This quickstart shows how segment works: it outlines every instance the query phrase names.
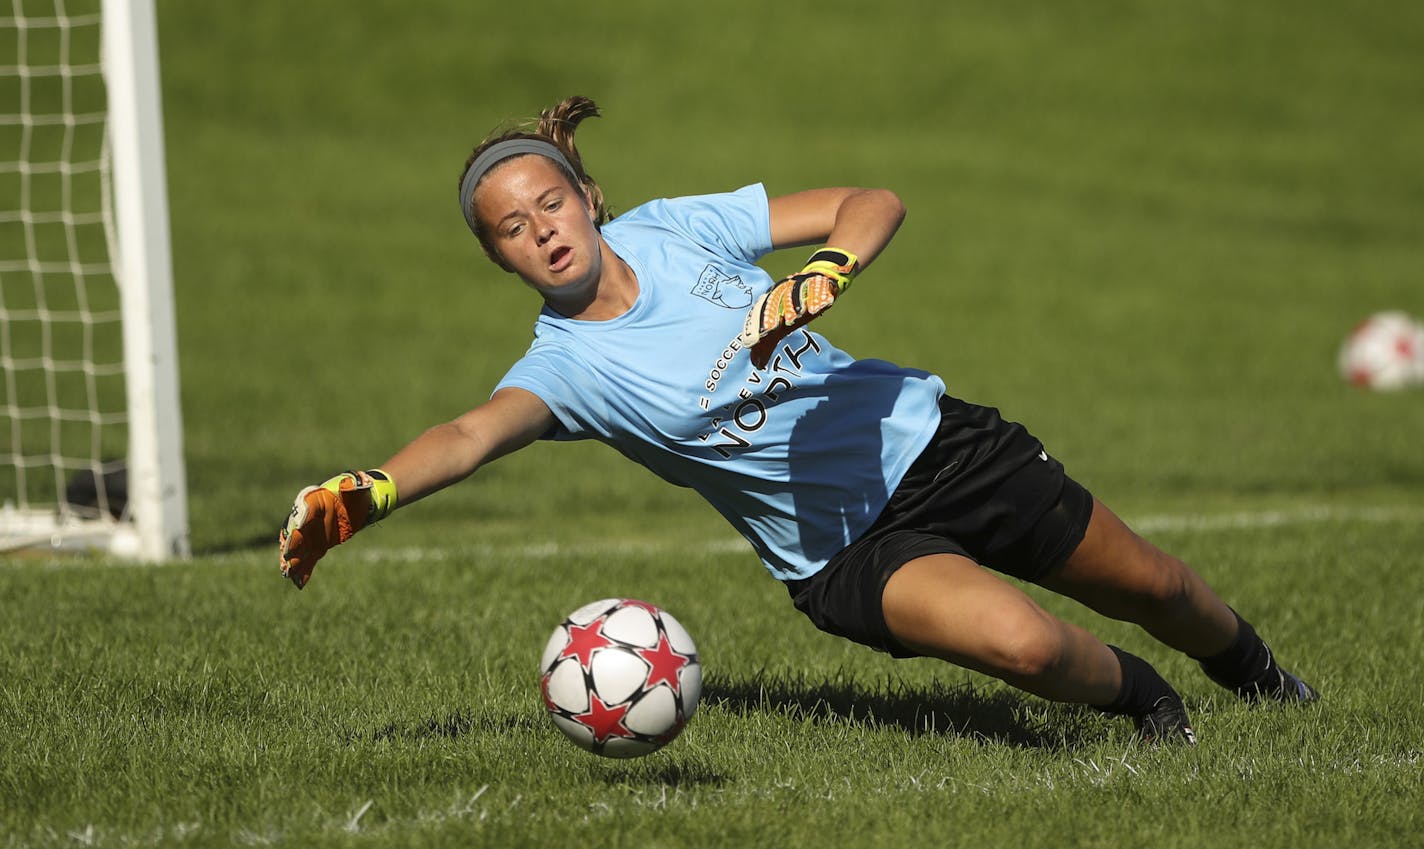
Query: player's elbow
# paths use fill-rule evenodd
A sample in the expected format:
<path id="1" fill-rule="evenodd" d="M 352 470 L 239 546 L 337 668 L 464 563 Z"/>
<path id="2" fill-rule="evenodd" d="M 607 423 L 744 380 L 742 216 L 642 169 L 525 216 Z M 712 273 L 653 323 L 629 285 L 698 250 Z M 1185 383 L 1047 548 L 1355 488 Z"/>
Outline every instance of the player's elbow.
<path id="1" fill-rule="evenodd" d="M 904 203 L 897 193 L 891 190 L 881 188 L 864 190 L 868 197 L 868 201 L 874 204 L 888 220 L 892 221 L 896 227 L 904 220 L 907 213 L 907 209 Z"/>

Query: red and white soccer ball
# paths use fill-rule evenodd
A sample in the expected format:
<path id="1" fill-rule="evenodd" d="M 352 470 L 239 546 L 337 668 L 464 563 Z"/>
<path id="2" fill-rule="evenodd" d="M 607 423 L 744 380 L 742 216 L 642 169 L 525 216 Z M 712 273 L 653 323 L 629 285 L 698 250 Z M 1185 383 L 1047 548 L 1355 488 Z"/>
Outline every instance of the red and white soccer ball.
<path id="1" fill-rule="evenodd" d="M 1424 384 L 1424 325 L 1402 311 L 1378 312 L 1358 324 L 1344 342 L 1339 353 L 1338 365 L 1341 376 L 1352 384 L 1374 390 L 1391 391 Z"/>
<path id="2" fill-rule="evenodd" d="M 545 647 L 540 663 L 542 697 L 555 725 L 577 745 L 598 755 L 615 758 L 628 758 L 649 754 L 676 738 L 697 708 L 701 693 L 701 668 L 697 650 L 687 631 L 668 613 L 649 603 L 628 599 L 605 599 L 578 608 L 557 627 Z"/>

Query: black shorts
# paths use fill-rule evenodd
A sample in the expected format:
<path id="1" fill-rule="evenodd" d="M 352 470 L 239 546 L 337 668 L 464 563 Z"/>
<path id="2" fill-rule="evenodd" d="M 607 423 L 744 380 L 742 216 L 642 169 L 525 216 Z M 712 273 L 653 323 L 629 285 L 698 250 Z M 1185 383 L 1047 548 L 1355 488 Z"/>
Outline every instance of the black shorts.
<path id="1" fill-rule="evenodd" d="M 914 462 L 875 522 L 863 535 L 832 558 L 821 571 L 805 579 L 786 582 L 795 605 L 821 629 L 902 658 L 917 655 L 896 642 L 885 624 L 881 602 L 885 585 L 897 569 L 915 558 L 946 552 L 964 556 L 990 568 L 1027 581 L 1035 581 L 1069 558 L 1084 536 L 1094 504 L 1090 493 L 1066 475 L 1063 468 L 1021 424 L 1004 421 L 997 410 L 944 396 L 940 401 L 941 423 L 930 443 Z"/>

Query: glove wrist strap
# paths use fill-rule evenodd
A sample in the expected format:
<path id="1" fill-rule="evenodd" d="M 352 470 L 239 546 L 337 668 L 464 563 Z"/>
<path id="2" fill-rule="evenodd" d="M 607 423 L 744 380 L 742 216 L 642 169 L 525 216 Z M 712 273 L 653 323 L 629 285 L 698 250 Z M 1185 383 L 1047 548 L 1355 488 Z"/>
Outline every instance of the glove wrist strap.
<path id="1" fill-rule="evenodd" d="M 842 249 L 826 246 L 813 253 L 802 272 L 811 272 L 826 273 L 839 283 L 838 290 L 843 291 L 848 288 L 859 269 L 858 256 Z"/>
<path id="2" fill-rule="evenodd" d="M 385 471 L 378 469 L 372 469 L 365 472 L 371 482 L 370 496 L 371 507 L 367 522 L 368 524 L 376 522 L 388 515 L 397 506 L 397 492 L 395 483 Z"/>
<path id="3" fill-rule="evenodd" d="M 808 265 L 819 262 L 828 262 L 845 270 L 844 273 L 853 274 L 858 270 L 858 256 L 842 249 L 827 246 L 817 250 L 807 261 Z"/>

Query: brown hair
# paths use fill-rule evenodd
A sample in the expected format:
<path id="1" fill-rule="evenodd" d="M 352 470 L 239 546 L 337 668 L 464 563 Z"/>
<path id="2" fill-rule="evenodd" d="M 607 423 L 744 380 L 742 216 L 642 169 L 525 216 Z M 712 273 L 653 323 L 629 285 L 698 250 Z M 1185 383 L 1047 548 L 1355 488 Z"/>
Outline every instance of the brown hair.
<path id="1" fill-rule="evenodd" d="M 585 170 L 574 140 L 576 129 L 585 118 L 601 116 L 593 100 L 583 96 L 572 96 L 553 106 L 542 110 L 537 119 L 525 120 L 495 131 L 485 138 L 470 154 L 461 173 L 461 182 L 475 160 L 485 150 L 498 142 L 521 138 L 542 140 L 553 144 L 565 155 L 572 166 L 577 183 L 574 187 L 587 197 L 594 210 L 595 224 L 600 226 L 612 218 L 605 204 L 602 190 L 597 183 Z M 476 234 L 486 255 L 500 267 L 509 270 L 491 244 L 484 228 L 474 216 Z"/>

